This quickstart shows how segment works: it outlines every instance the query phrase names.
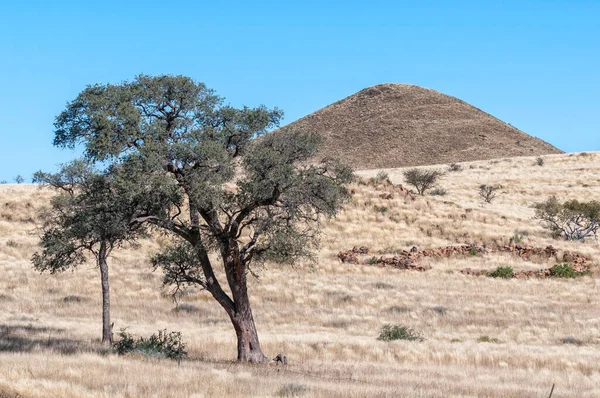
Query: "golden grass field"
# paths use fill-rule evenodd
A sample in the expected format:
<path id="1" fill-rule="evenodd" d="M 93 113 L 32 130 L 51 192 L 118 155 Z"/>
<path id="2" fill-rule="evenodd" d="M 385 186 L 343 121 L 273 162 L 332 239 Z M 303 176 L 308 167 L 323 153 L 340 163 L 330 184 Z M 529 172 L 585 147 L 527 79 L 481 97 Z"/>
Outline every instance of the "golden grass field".
<path id="1" fill-rule="evenodd" d="M 174 311 L 175 304 L 161 285 L 161 274 L 152 270 L 147 259 L 165 243 L 160 240 L 144 241 L 139 249 L 118 251 L 110 258 L 112 313 L 116 332 L 125 326 L 130 333 L 147 336 L 161 328 L 181 331 L 190 356 L 178 366 L 176 362 L 105 353 L 99 346 L 101 310 L 99 271 L 91 264 L 57 275 L 35 273 L 29 260 L 36 249 L 35 210 L 47 203 L 53 192 L 28 185 L 0 185 L 0 397 L 268 397 L 291 396 L 316 397 L 547 397 L 555 383 L 554 397 L 600 397 L 600 294 L 598 274 L 577 279 L 498 279 L 462 275 L 456 271 L 465 267 L 492 269 L 503 264 L 518 270 L 552 266 L 495 254 L 431 261 L 431 270 L 420 272 L 340 263 L 335 254 L 356 245 L 366 245 L 377 256 L 416 246 L 421 249 L 468 242 L 507 243 L 512 235 L 523 234 L 527 244 L 577 251 L 599 261 L 600 244 L 596 241 L 581 243 L 554 240 L 534 219 L 530 205 L 551 195 L 586 200 L 600 197 L 600 153 L 545 155 L 545 166 L 537 166 L 532 157 L 462 163 L 463 171 L 447 173 L 439 185 L 448 190 L 448 195 L 418 197 L 413 201 L 397 194 L 389 201 L 378 197 L 390 188 L 356 185 L 354 199 L 337 218 L 324 224 L 318 264 L 287 267 L 271 263 L 257 271 L 261 279 L 251 279 L 251 298 L 264 352 L 273 357 L 280 352 L 288 356 L 289 366 L 235 364 L 235 335 L 226 315 L 206 292 L 190 291 L 179 300 L 187 311 Z M 376 340 L 382 326 L 389 323 L 409 326 L 423 333 L 425 342 Z M 484 204 L 476 194 L 479 184 L 502 184 L 501 193 L 492 204 Z M 402 182 L 402 169 L 386 170 L 394 183 Z M 359 175 L 370 178 L 378 171 L 362 171 Z M 577 340 L 579 344 L 565 344 L 564 338 Z M 386 212 L 376 211 L 375 206 L 388 208 Z"/>

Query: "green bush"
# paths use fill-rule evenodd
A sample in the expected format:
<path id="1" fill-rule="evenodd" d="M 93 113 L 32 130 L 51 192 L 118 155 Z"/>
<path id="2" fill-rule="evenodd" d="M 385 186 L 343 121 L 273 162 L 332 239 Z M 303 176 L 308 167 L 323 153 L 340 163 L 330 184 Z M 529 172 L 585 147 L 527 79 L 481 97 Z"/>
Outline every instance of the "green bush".
<path id="1" fill-rule="evenodd" d="M 395 325 L 385 324 L 381 330 L 378 340 L 385 341 L 401 340 L 416 341 L 423 341 L 424 339 L 420 333 L 411 328 L 406 326 Z"/>
<path id="2" fill-rule="evenodd" d="M 514 276 L 514 272 L 512 268 L 513 267 L 507 266 L 505 267 L 498 267 L 488 276 L 495 278 L 503 278 L 508 279 L 513 277 Z"/>
<path id="3" fill-rule="evenodd" d="M 576 271 L 570 264 L 566 263 L 560 263 L 562 264 L 557 264 L 553 266 L 550 270 L 552 276 L 562 278 L 572 278 L 584 276 L 590 274 L 590 271 Z"/>
<path id="4" fill-rule="evenodd" d="M 138 353 L 149 357 L 175 359 L 179 360 L 187 356 L 185 349 L 185 344 L 182 342 L 181 333 L 175 331 L 167 333 L 166 329 L 158 331 L 158 334 L 152 334 L 148 339 L 141 337 L 136 341 L 131 334 L 127 333 L 124 329 L 118 335 L 122 338 L 113 344 L 114 348 L 119 355 L 124 355 L 128 353 Z"/>

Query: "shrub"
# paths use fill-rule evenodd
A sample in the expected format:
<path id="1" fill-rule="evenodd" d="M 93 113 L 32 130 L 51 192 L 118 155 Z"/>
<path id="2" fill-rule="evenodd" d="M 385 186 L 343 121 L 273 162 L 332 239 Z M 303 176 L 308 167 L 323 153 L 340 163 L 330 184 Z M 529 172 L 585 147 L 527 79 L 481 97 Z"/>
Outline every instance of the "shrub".
<path id="1" fill-rule="evenodd" d="M 421 170 L 417 168 L 413 168 L 408 170 L 403 173 L 406 183 L 415 187 L 419 195 L 424 195 L 425 191 L 433 187 L 443 175 L 443 172 L 436 170 Z"/>
<path id="2" fill-rule="evenodd" d="M 566 263 L 560 263 L 562 264 L 557 264 L 553 266 L 550 270 L 550 272 L 553 277 L 566 278 L 572 278 L 584 276 L 590 274 L 590 270 L 584 271 L 576 271 L 570 264 Z"/>
<path id="3" fill-rule="evenodd" d="M 489 336 L 485 335 L 481 336 L 477 339 L 477 342 L 484 343 L 499 343 L 500 341 L 496 338 L 490 338 Z"/>
<path id="4" fill-rule="evenodd" d="M 462 166 L 459 164 L 453 163 L 449 166 L 448 171 L 451 172 L 457 172 L 462 171 Z"/>
<path id="5" fill-rule="evenodd" d="M 383 282 L 376 282 L 374 285 L 375 288 L 378 289 L 384 289 L 388 290 L 389 289 L 393 289 L 394 287 L 393 285 Z"/>
<path id="6" fill-rule="evenodd" d="M 8 247 L 17 248 L 19 245 L 16 241 L 12 240 L 8 240 L 6 243 L 6 244 Z"/>
<path id="7" fill-rule="evenodd" d="M 436 188 L 432 190 L 431 190 L 430 194 L 436 196 L 444 196 L 448 193 L 446 189 L 442 188 Z"/>
<path id="8" fill-rule="evenodd" d="M 514 276 L 514 272 L 511 266 L 501 267 L 501 266 L 496 268 L 489 276 L 495 278 L 501 278 L 508 279 L 513 277 Z"/>
<path id="9" fill-rule="evenodd" d="M 481 186 L 480 184 L 478 195 L 487 203 L 491 203 L 496 196 L 498 187 L 489 185 L 482 184 Z"/>
<path id="10" fill-rule="evenodd" d="M 375 205 L 374 208 L 375 211 L 379 213 L 384 214 L 388 212 L 389 210 L 390 209 L 386 206 L 379 206 Z"/>
<path id="11" fill-rule="evenodd" d="M 391 182 L 387 173 L 383 171 L 381 171 L 377 173 L 375 177 L 370 177 L 369 181 L 374 184 L 378 184 L 382 183 L 391 184 Z"/>
<path id="12" fill-rule="evenodd" d="M 522 243 L 524 240 L 524 235 L 519 233 L 515 233 L 509 240 L 509 244 L 513 244 Z"/>
<path id="13" fill-rule="evenodd" d="M 17 175 L 14 179 L 14 181 L 18 184 L 22 184 L 25 180 L 21 175 Z"/>
<path id="14" fill-rule="evenodd" d="M 584 344 L 585 343 L 581 340 L 571 336 L 569 336 L 562 339 L 561 340 L 562 343 L 565 344 L 571 344 L 580 346 Z"/>
<path id="15" fill-rule="evenodd" d="M 378 340 L 385 341 L 401 340 L 416 341 L 424 341 L 424 339 L 420 333 L 409 327 L 405 326 L 395 325 L 391 325 L 387 324 L 382 327 Z"/>
<path id="16" fill-rule="evenodd" d="M 571 200 L 561 203 L 555 196 L 551 196 L 546 201 L 538 203 L 534 205 L 535 213 L 534 219 L 538 219 L 545 227 L 551 231 L 553 237 L 557 238 L 563 236 L 567 240 L 584 240 L 589 237 L 593 237 L 597 240 L 597 232 L 600 227 L 600 202 L 595 200 L 587 202 L 580 202 L 576 200 Z"/>
<path id="17" fill-rule="evenodd" d="M 536 164 L 539 166 L 543 166 L 544 164 L 544 159 L 542 157 L 538 157 L 537 159 L 536 157 Z"/>
<path id="18" fill-rule="evenodd" d="M 153 334 L 147 339 L 141 337 L 136 341 L 131 334 L 127 333 L 123 328 L 119 334 L 121 339 L 112 345 L 119 355 L 124 355 L 128 353 L 139 353 L 146 356 L 180 360 L 186 356 L 185 345 L 182 341 L 182 337 L 180 332 L 174 332 L 167 333 L 166 329 L 158 331 L 158 334 Z"/>
<path id="19" fill-rule="evenodd" d="M 375 256 L 373 256 L 368 259 L 368 264 L 370 265 L 374 265 L 378 263 L 378 258 Z"/>

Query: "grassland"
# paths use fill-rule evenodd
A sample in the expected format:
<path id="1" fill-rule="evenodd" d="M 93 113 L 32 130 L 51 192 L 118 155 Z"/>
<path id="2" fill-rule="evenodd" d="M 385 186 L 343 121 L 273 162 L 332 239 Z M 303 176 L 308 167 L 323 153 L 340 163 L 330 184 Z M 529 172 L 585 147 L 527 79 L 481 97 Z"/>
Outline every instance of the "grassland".
<path id="1" fill-rule="evenodd" d="M 217 307 L 206 292 L 190 291 L 179 299 L 180 311 L 161 285 L 161 273 L 152 271 L 147 258 L 165 243 L 161 238 L 144 241 L 139 249 L 116 252 L 111 261 L 113 316 L 116 331 L 123 327 L 135 335 L 148 335 L 162 328 L 182 331 L 190 357 L 181 363 L 135 356 L 121 357 L 106 352 L 97 344 L 100 333 L 99 273 L 91 264 L 59 275 L 37 274 L 28 260 L 36 249 L 35 210 L 47 203 L 53 192 L 26 185 L 0 185 L 0 397 L 225 397 L 236 396 L 269 397 L 287 396 L 328 397 L 546 397 L 555 383 L 554 397 L 600 397 L 600 306 L 598 274 L 576 279 L 501 280 L 461 275 L 457 271 L 465 267 L 488 269 L 509 265 L 516 269 L 536 269 L 553 264 L 542 261 L 527 262 L 508 255 L 482 255 L 430 261 L 431 270 L 420 272 L 340 263 L 335 254 L 356 245 L 368 246 L 376 257 L 416 246 L 420 249 L 462 243 L 506 243 L 517 234 L 528 244 L 576 251 L 600 261 L 600 243 L 592 241 L 584 243 L 556 241 L 532 218 L 531 204 L 553 194 L 563 198 L 600 198 L 600 153 L 544 156 L 545 166 L 536 166 L 534 158 L 513 158 L 464 163 L 462 171 L 447 173 L 440 183 L 448 195 L 418 197 L 413 200 L 397 193 L 392 200 L 379 197 L 391 187 L 356 185 L 354 199 L 337 218 L 325 223 L 318 265 L 301 264 L 293 268 L 272 264 L 256 270 L 260 277 L 251 281 L 251 297 L 263 348 L 270 355 L 287 354 L 289 366 L 235 364 L 235 335 L 224 312 Z M 406 325 L 422 333 L 426 341 L 377 341 L 378 332 L 384 324 Z M 484 204 L 477 194 L 479 184 L 501 184 L 500 194 L 492 204 Z M 386 170 L 394 183 L 401 183 L 402 169 Z M 376 175 L 377 170 L 359 172 L 365 179 Z"/>

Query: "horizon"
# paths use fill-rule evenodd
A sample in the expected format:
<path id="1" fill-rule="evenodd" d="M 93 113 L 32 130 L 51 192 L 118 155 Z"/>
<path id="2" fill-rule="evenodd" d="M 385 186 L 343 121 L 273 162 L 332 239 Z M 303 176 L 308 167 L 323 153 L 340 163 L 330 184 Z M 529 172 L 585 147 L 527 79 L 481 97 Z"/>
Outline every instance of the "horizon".
<path id="1" fill-rule="evenodd" d="M 596 39 L 600 33 L 594 17 L 600 12 L 600 2 L 582 1 L 547 1 L 507 2 L 502 6 L 465 1 L 450 5 L 440 1 L 412 4 L 383 1 L 369 6 L 332 1 L 325 3 L 309 1 L 301 5 L 260 2 L 249 4 L 200 5 L 183 1 L 172 7 L 154 1 L 121 5 L 114 1 L 80 4 L 68 1 L 55 5 L 34 1 L 6 6 L 0 20 L 0 33 L 9 38 L 0 44 L 7 61 L 0 65 L 0 116 L 3 121 L 0 131 L 0 181 L 11 182 L 19 174 L 29 182 L 35 170 L 56 171 L 57 165 L 77 157 L 77 152 L 52 147 L 54 119 L 87 85 L 131 80 L 138 74 L 181 74 L 206 84 L 233 105 L 280 107 L 286 113 L 282 126 L 373 85 L 388 83 L 426 87 L 466 102 L 528 134 L 541 139 L 566 152 L 600 151 L 596 113 L 600 105 L 597 93 L 599 86 L 600 46 Z M 155 37 L 143 35 L 161 25 Z"/>

